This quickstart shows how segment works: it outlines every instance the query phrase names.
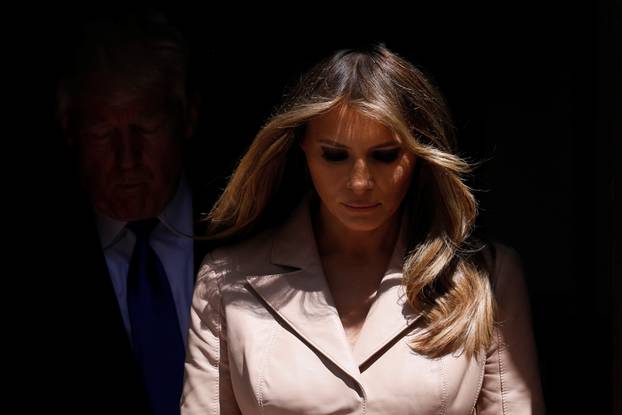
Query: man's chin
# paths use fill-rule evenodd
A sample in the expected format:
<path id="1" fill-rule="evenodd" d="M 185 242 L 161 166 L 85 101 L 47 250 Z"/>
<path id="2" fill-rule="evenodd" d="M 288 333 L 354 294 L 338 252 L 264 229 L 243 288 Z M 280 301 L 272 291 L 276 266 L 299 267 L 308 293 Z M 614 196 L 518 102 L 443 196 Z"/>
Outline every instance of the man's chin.
<path id="1" fill-rule="evenodd" d="M 114 192 L 109 192 L 110 197 L 100 199 L 100 203 L 95 202 L 96 210 L 110 218 L 122 221 L 133 221 L 157 217 L 165 207 L 168 199 L 157 196 L 155 190 L 146 186 L 129 186 L 124 189 L 116 187 Z"/>
<path id="2" fill-rule="evenodd" d="M 128 203 L 126 199 L 123 204 L 116 204 L 116 206 L 101 206 L 95 208 L 101 213 L 113 219 L 126 222 L 146 219 L 156 217 L 160 214 L 161 209 L 156 209 L 152 203 L 144 203 L 147 201 L 143 198 L 135 201 L 137 203 Z"/>
<path id="3" fill-rule="evenodd" d="M 119 184 L 115 186 L 114 191 L 118 194 L 120 198 L 126 198 L 137 197 L 151 192 L 151 189 L 148 183 L 144 182 L 138 182 L 136 183 L 131 183 Z"/>

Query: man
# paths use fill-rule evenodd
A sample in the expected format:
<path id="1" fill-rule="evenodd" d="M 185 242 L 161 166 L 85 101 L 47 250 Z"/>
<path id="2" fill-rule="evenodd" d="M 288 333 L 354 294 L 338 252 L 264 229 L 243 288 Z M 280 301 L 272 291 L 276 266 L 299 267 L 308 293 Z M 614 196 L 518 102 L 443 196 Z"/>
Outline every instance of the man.
<path id="1" fill-rule="evenodd" d="M 64 413 L 131 413 L 178 414 L 183 374 L 185 339 L 196 269 L 206 250 L 191 238 L 200 210 L 193 204 L 192 183 L 185 170 L 185 156 L 188 140 L 192 135 L 196 112 L 187 93 L 187 55 L 182 38 L 159 14 L 143 16 L 135 15 L 103 19 L 89 24 L 74 55 L 64 71 L 58 91 L 58 114 L 78 180 L 60 230 L 69 244 L 55 248 L 57 267 L 63 277 L 54 291 L 58 296 L 57 308 L 62 311 L 54 350 L 61 357 L 56 367 L 68 380 L 54 398 L 64 407 Z"/>

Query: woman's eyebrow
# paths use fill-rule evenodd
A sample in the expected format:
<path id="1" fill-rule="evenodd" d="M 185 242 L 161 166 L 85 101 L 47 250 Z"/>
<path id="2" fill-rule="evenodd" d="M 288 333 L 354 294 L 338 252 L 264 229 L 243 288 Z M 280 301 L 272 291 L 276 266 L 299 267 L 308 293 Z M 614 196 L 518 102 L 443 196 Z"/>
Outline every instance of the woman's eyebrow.
<path id="1" fill-rule="evenodd" d="M 400 147 L 401 143 L 395 140 L 391 140 L 384 142 L 374 146 L 370 148 L 372 149 L 391 148 Z M 349 147 L 345 145 L 334 140 L 328 139 L 319 139 L 318 142 L 332 146 L 341 148 L 348 149 Z"/>
<path id="2" fill-rule="evenodd" d="M 372 147 L 372 149 L 390 148 L 394 148 L 401 147 L 401 143 L 397 141 L 393 140 L 392 140 Z"/>
<path id="3" fill-rule="evenodd" d="M 318 142 L 332 146 L 341 148 L 348 149 L 349 147 L 334 140 L 328 139 L 319 139 Z"/>

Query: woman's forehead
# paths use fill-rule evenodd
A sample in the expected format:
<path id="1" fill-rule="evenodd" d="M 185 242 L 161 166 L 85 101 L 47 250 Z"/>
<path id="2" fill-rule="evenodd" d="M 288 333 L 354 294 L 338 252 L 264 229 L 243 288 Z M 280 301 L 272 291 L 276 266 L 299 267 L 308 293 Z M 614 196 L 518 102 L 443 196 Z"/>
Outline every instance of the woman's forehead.
<path id="1" fill-rule="evenodd" d="M 376 146 L 382 144 L 401 143 L 399 136 L 390 128 L 373 118 L 349 106 L 342 105 L 334 108 L 327 112 L 309 121 L 306 131 L 306 136 L 316 141 L 331 142 L 335 144 L 348 146 L 356 144 L 372 146 Z"/>

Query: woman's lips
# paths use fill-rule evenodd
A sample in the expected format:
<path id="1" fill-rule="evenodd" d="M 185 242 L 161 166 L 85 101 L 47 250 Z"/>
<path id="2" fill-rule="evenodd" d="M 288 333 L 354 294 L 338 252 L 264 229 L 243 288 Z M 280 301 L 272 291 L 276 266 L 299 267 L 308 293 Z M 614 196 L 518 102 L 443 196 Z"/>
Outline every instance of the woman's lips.
<path id="1" fill-rule="evenodd" d="M 342 203 L 344 206 L 350 209 L 358 211 L 362 211 L 371 210 L 380 206 L 382 204 L 380 203 Z"/>

